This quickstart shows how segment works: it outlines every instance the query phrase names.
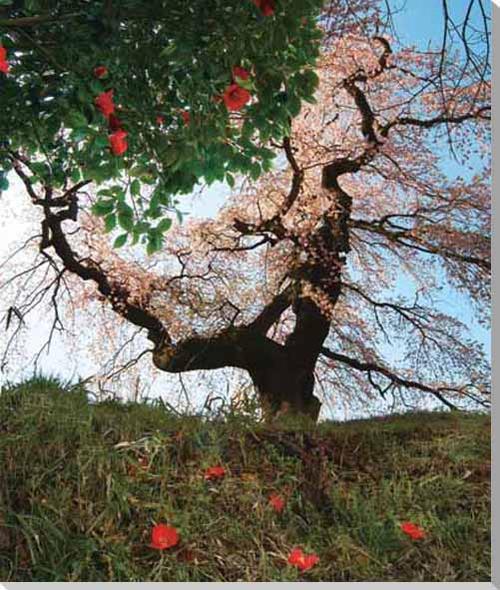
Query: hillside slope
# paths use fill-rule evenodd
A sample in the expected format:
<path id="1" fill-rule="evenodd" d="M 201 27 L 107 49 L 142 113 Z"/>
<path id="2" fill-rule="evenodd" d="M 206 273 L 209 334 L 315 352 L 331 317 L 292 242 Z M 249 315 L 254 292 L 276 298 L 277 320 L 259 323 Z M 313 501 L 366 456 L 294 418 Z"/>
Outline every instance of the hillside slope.
<path id="1" fill-rule="evenodd" d="M 266 427 L 234 417 L 221 424 L 173 416 L 160 406 L 107 404 L 88 405 L 84 392 L 41 380 L 5 389 L 0 396 L 0 581 L 486 581 L 490 580 L 490 417 L 485 415 L 438 413 L 409 414 L 380 420 L 322 424 L 314 428 Z M 179 529 L 180 543 L 164 552 L 149 547 L 152 525 L 166 522 Z M 287 564 L 287 556 L 295 545 L 318 555 L 321 561 L 305 573 Z M 399 527 L 405 521 L 415 522 L 427 533 L 424 539 L 412 540 Z M 225 468 L 225 476 L 207 481 L 204 470 L 219 465 Z M 285 500 L 285 508 L 278 514 L 268 502 L 272 493 Z"/>

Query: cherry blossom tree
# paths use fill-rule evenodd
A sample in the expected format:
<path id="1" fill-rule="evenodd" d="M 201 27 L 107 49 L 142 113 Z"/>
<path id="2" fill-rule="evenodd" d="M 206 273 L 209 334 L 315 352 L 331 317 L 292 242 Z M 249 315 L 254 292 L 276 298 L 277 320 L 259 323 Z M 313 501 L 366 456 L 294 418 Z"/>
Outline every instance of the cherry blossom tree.
<path id="1" fill-rule="evenodd" d="M 490 262 L 490 92 L 487 37 L 471 45 L 466 21 L 459 30 L 446 12 L 444 46 L 426 51 L 401 46 L 383 17 L 379 3 L 351 3 L 348 14 L 338 3 L 326 4 L 320 23 L 325 33 L 315 71 L 317 86 L 313 102 L 299 104 L 294 120 L 290 116 L 286 133 L 267 141 L 266 148 L 275 152 L 275 166 L 259 178 L 237 177 L 238 185 L 217 217 L 173 224 L 161 249 L 149 258 L 113 249 L 114 228 L 95 215 L 100 189 L 87 179 L 60 187 L 33 179 L 33 161 L 20 150 L 9 152 L 9 161 L 41 215 L 40 262 L 46 270 L 43 297 L 49 297 L 58 323 L 57 304 L 62 291 L 72 292 L 81 306 L 102 303 L 108 311 L 148 337 L 154 367 L 169 373 L 236 367 L 249 373 L 265 416 L 286 413 L 306 414 L 316 420 L 324 398 L 369 400 L 377 396 L 406 399 L 427 396 L 449 407 L 489 406 L 489 370 L 483 349 L 470 338 L 468 327 L 438 302 L 442 292 L 460 292 L 481 321 L 488 322 Z M 460 164 L 461 172 L 453 176 L 445 171 L 450 160 Z M 230 122 L 238 131 L 246 128 L 244 115 Z M 446 42 L 458 30 L 455 44 Z M 15 310 L 24 318 L 22 305 Z"/>

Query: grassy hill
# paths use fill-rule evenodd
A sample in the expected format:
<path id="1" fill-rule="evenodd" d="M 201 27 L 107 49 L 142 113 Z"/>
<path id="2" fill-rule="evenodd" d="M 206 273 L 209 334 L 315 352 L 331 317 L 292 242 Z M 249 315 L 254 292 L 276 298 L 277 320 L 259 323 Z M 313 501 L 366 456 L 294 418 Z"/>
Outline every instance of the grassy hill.
<path id="1" fill-rule="evenodd" d="M 420 413 L 346 423 L 325 423 L 313 428 L 302 425 L 266 427 L 236 417 L 217 423 L 174 416 L 161 406 L 106 403 L 90 405 L 81 389 L 63 387 L 52 381 L 37 380 L 17 387 L 4 388 L 0 397 L 0 581 L 490 581 L 490 416 L 456 413 Z M 158 522 L 170 523 L 178 529 L 182 539 L 177 546 L 162 552 L 149 547 L 152 525 Z M 318 555 L 321 562 L 306 573 L 287 565 L 287 556 L 295 545 Z M 399 529 L 402 521 L 416 522 L 427 532 L 424 540 L 412 540 Z M 203 478 L 206 467 L 222 465 L 227 475 L 216 482 Z M 284 510 L 277 514 L 267 502 L 271 493 L 278 493 L 287 501 Z"/>

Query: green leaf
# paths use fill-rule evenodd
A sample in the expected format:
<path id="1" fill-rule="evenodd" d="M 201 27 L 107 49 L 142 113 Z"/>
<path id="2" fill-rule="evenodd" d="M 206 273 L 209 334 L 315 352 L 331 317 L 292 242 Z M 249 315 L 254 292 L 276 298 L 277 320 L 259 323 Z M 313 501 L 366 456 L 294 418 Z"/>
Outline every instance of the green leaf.
<path id="1" fill-rule="evenodd" d="M 121 200 L 119 200 L 117 204 L 117 211 L 124 214 L 132 217 L 133 215 L 133 211 L 132 207 L 128 205 L 125 201 Z"/>
<path id="2" fill-rule="evenodd" d="M 288 98 L 288 99 L 286 103 L 286 108 L 289 114 L 293 117 L 297 116 L 300 112 L 301 108 L 301 102 L 300 100 L 297 96 L 293 95 Z"/>
<path id="3" fill-rule="evenodd" d="M 123 234 L 122 234 L 115 239 L 113 246 L 115 248 L 121 248 L 126 242 L 129 234 L 125 233 Z"/>
<path id="4" fill-rule="evenodd" d="M 308 96 L 303 96 L 303 100 L 306 102 L 308 102 L 310 104 L 317 104 L 317 100 L 314 95 L 306 95 Z"/>
<path id="5" fill-rule="evenodd" d="M 82 175 L 80 170 L 78 168 L 74 168 L 71 173 L 70 177 L 72 181 L 72 182 L 76 183 L 80 181 L 82 179 Z"/>
<path id="6" fill-rule="evenodd" d="M 100 135 L 98 137 L 97 135 L 93 141 L 93 143 L 97 148 L 101 149 L 107 147 L 109 144 L 108 138 Z"/>
<path id="7" fill-rule="evenodd" d="M 118 213 L 118 222 L 121 227 L 128 232 L 133 230 L 134 224 L 133 214 L 128 214 L 130 213 L 122 211 Z"/>
<path id="8" fill-rule="evenodd" d="M 174 43 L 171 44 L 167 46 L 160 52 L 159 57 L 166 57 L 174 53 L 176 49 L 176 47 Z"/>
<path id="9" fill-rule="evenodd" d="M 158 232 L 163 233 L 169 230 L 172 224 L 172 220 L 169 218 L 164 218 L 159 224 L 156 229 Z"/>
<path id="10" fill-rule="evenodd" d="M 74 110 L 69 112 L 66 118 L 67 125 L 71 128 L 76 129 L 80 129 L 88 126 L 87 120 L 85 116 L 79 111 Z"/>
<path id="11" fill-rule="evenodd" d="M 36 162 L 31 164 L 31 168 L 37 176 L 42 177 L 42 178 L 49 174 L 49 170 L 45 163 L 44 164 L 40 162 Z"/>
<path id="12" fill-rule="evenodd" d="M 134 179 L 131 184 L 130 189 L 131 194 L 134 196 L 139 196 L 141 191 L 141 187 L 140 183 L 138 179 Z"/>
<path id="13" fill-rule="evenodd" d="M 105 233 L 109 233 L 110 232 L 116 227 L 117 223 L 116 215 L 114 214 L 110 214 L 105 217 Z"/>
<path id="14" fill-rule="evenodd" d="M 252 80 L 250 79 L 245 80 L 240 78 L 236 79 L 238 85 L 243 88 L 247 90 L 251 91 L 255 90 L 255 86 Z"/>
<path id="15" fill-rule="evenodd" d="M 114 197 L 115 195 L 114 191 L 113 191 L 109 189 L 103 189 L 97 192 L 98 197 L 99 196 L 105 196 Z"/>
<path id="16" fill-rule="evenodd" d="M 261 171 L 261 167 L 257 162 L 253 162 L 250 167 L 250 176 L 254 181 L 258 179 L 260 177 Z"/>
<path id="17" fill-rule="evenodd" d="M 105 216 L 109 214 L 114 210 L 115 206 L 115 202 L 112 200 L 100 200 L 93 205 L 91 209 L 93 214 L 100 217 Z"/>
<path id="18" fill-rule="evenodd" d="M 148 237 L 147 248 L 146 248 L 148 256 L 153 254 L 161 249 L 163 244 L 163 240 L 162 236 L 156 233 L 150 233 Z"/>
<path id="19" fill-rule="evenodd" d="M 149 174 L 150 171 L 149 166 L 140 164 L 133 166 L 133 168 L 129 171 L 130 176 L 140 176 Z"/>
<path id="20" fill-rule="evenodd" d="M 136 233 L 140 235 L 141 234 L 148 233 L 151 227 L 149 223 L 144 221 L 139 221 L 141 222 L 136 223 L 133 230 L 134 234 Z"/>

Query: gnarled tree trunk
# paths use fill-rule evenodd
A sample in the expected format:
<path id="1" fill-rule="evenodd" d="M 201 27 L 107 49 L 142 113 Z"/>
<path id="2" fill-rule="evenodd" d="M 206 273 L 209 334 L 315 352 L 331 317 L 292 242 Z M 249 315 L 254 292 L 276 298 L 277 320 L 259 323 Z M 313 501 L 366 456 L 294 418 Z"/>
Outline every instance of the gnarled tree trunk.
<path id="1" fill-rule="evenodd" d="M 322 403 L 313 395 L 314 383 L 314 373 L 292 366 L 289 362 L 283 365 L 263 367 L 255 370 L 250 373 L 255 387 L 259 397 L 264 415 L 269 420 L 281 415 L 305 415 L 316 421 L 318 418 Z"/>
<path id="2" fill-rule="evenodd" d="M 314 370 L 330 327 L 330 321 L 314 297 L 304 292 L 303 285 L 307 284 L 327 298 L 330 311 L 335 306 L 341 290 L 341 273 L 349 247 L 348 232 L 348 221 L 350 214 L 350 197 L 342 190 L 337 181 L 340 175 L 353 169 L 351 162 L 327 166 L 323 172 L 323 187 L 331 192 L 332 204 L 323 217 L 322 224 L 310 235 L 306 252 L 306 260 L 288 272 L 289 286 L 274 297 L 253 322 L 238 326 L 232 325 L 212 335 L 190 337 L 174 342 L 165 325 L 146 307 L 136 304 L 125 286 L 112 280 L 97 262 L 80 257 L 73 249 L 62 227 L 64 220 L 78 220 L 78 192 L 87 182 L 77 183 L 61 197 L 54 197 L 52 187 L 45 187 L 45 196 L 37 196 L 21 167 L 22 163 L 14 158 L 14 167 L 25 183 L 34 202 L 42 207 L 44 213 L 41 249 L 53 247 L 66 269 L 87 281 L 93 281 L 102 295 L 109 301 L 116 312 L 133 324 L 147 330 L 148 337 L 154 345 L 153 361 L 158 369 L 171 373 L 180 373 L 186 371 L 235 367 L 248 370 L 261 401 L 264 414 L 269 420 L 282 414 L 306 415 L 316 421 L 322 404 L 314 395 Z M 290 307 L 295 314 L 295 325 L 284 343 L 275 342 L 267 336 L 270 329 Z M 277 217 L 267 221 L 268 229 L 283 238 L 287 233 Z M 238 222 L 241 232 L 255 233 L 257 228 Z M 302 179 L 300 171 L 295 173 L 298 180 Z"/>

